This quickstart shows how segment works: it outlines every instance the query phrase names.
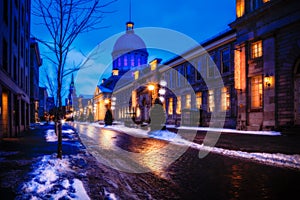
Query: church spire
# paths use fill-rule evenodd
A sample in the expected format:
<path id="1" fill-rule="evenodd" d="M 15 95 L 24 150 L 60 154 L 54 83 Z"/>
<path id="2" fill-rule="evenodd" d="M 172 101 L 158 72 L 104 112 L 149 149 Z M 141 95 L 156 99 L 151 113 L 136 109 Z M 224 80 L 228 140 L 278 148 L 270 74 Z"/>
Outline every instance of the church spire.
<path id="1" fill-rule="evenodd" d="M 72 72 L 71 83 L 72 84 L 74 85 L 74 77 Z"/>
<path id="2" fill-rule="evenodd" d="M 132 31 L 133 31 L 134 27 L 134 23 L 131 21 L 131 0 L 129 0 L 129 20 L 126 24 L 126 30 L 127 32 Z"/>

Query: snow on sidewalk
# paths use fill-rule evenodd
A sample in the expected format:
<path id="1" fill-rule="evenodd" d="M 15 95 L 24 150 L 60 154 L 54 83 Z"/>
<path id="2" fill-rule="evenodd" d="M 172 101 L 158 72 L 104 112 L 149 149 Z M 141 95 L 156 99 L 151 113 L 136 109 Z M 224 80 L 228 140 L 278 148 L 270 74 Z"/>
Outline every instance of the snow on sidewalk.
<path id="1" fill-rule="evenodd" d="M 86 172 L 75 170 L 84 165 L 84 160 L 82 155 L 64 155 L 62 159 L 57 158 L 56 153 L 51 155 L 45 155 L 37 158 L 38 162 L 37 162 L 32 166 L 33 170 L 29 175 L 29 180 L 21 185 L 16 199 L 22 200 L 23 199 L 61 199 L 88 200 L 90 199 L 84 187 L 82 181 L 78 179 L 86 176 Z M 74 130 L 70 129 L 62 129 L 63 142 L 71 142 L 79 148 L 83 148 L 82 144 L 79 141 L 78 135 Z M 47 142 L 57 142 L 57 136 L 52 128 L 45 131 L 45 138 Z"/>
<path id="2" fill-rule="evenodd" d="M 22 184 L 20 191 L 20 195 L 15 199 L 59 199 L 61 198 L 79 200 L 88 200 L 90 199 L 84 187 L 82 182 L 78 179 L 73 176 L 75 172 L 71 167 L 71 160 L 79 158 L 75 156 L 64 156 L 63 159 L 57 159 L 55 155 L 46 155 L 41 157 L 39 162 L 34 165 L 34 171 L 30 175 L 31 179 L 27 182 Z"/>

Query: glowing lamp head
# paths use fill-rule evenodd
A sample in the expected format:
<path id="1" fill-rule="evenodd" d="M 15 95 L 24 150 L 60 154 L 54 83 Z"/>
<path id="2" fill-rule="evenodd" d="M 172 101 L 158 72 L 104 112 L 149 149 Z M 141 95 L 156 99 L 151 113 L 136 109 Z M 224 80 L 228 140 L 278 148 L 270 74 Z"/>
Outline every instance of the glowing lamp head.
<path id="1" fill-rule="evenodd" d="M 104 102 L 106 105 L 109 104 L 110 100 L 109 99 L 105 99 Z"/>
<path id="2" fill-rule="evenodd" d="M 154 85 L 148 85 L 148 90 L 152 91 L 156 88 L 155 87 Z"/>

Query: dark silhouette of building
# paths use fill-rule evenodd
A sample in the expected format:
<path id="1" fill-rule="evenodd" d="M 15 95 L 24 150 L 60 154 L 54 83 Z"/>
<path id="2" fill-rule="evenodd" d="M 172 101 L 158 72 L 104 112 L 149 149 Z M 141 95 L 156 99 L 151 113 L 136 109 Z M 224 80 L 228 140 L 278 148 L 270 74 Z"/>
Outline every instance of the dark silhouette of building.
<path id="1" fill-rule="evenodd" d="M 34 38 L 31 38 L 30 49 L 30 123 L 34 123 L 39 121 L 39 68 L 42 64 L 42 60 L 40 56 L 39 48 L 38 44 Z"/>
<path id="2" fill-rule="evenodd" d="M 14 137 L 18 135 L 29 127 L 30 119 L 30 15 L 31 9 L 30 0 L 7 1 L 5 0 L 0 2 L 0 71 L 0 137 Z"/>
<path id="3" fill-rule="evenodd" d="M 74 82 L 74 77 L 72 73 L 71 82 L 69 88 L 69 92 L 68 96 L 65 100 L 66 110 L 68 112 L 73 112 L 73 111 L 78 109 L 78 99 L 76 94 L 76 90 Z"/>
<path id="4" fill-rule="evenodd" d="M 50 110 L 48 107 L 48 95 L 47 88 L 43 87 L 39 87 L 39 106 L 38 115 L 40 119 L 40 120 L 44 121 L 45 120 L 45 116 L 49 114 L 49 110 Z M 54 97 L 53 100 L 54 102 Z"/>

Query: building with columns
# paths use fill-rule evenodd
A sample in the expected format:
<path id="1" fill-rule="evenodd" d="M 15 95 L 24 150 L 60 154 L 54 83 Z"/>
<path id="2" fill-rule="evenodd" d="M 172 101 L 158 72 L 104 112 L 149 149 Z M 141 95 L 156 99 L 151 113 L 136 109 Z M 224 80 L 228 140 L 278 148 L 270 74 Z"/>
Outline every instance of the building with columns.
<path id="1" fill-rule="evenodd" d="M 131 71 L 136 68 L 140 68 L 148 63 L 148 54 L 146 46 L 143 40 L 139 36 L 134 33 L 134 23 L 130 21 L 126 23 L 126 29 L 125 33 L 118 38 L 113 47 L 112 56 L 113 61 L 112 72 L 111 76 L 106 79 L 101 80 L 101 82 L 97 86 L 94 93 L 94 117 L 96 121 L 103 120 L 105 113 L 106 109 L 106 105 L 110 106 L 114 111 L 115 107 L 112 103 L 111 95 L 114 90 L 116 83 L 121 79 L 131 78 L 127 73 Z M 118 110 L 115 110 L 114 113 L 120 113 L 120 115 L 125 116 L 128 111 L 128 106 L 117 105 Z M 122 98 L 118 98 L 119 100 Z"/>
<path id="2" fill-rule="evenodd" d="M 108 80 L 110 87 L 102 97 L 117 105 L 114 111 L 115 119 L 122 121 L 129 121 L 139 124 L 149 121 L 149 111 L 155 98 L 162 97 L 167 117 L 166 123 L 177 125 L 209 126 L 223 122 L 217 118 L 211 121 L 213 114 L 217 116 L 225 116 L 224 127 L 245 130 L 279 130 L 300 126 L 300 120 L 300 59 L 300 5 L 297 0 L 236 0 L 236 20 L 229 24 L 230 29 L 201 43 L 201 47 L 189 48 L 181 55 L 163 62 L 157 58 L 151 63 L 143 62 L 140 67 L 135 67 L 139 62 L 135 57 L 129 54 L 122 55 L 113 53 L 114 65 L 112 75 Z M 140 38 L 135 42 L 130 40 L 123 43 L 130 46 L 142 44 Z M 223 84 L 214 84 L 218 78 L 222 80 Z M 142 51 L 140 60 L 148 54 Z M 187 85 L 191 85 L 193 92 L 187 90 Z M 162 85 L 160 81 L 165 81 L 166 85 Z M 177 91 L 176 95 L 171 91 Z"/>

